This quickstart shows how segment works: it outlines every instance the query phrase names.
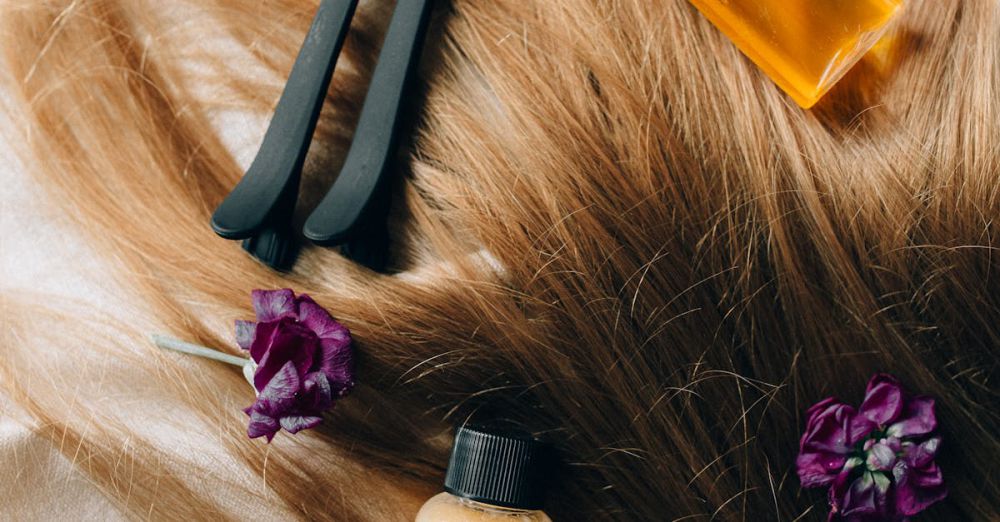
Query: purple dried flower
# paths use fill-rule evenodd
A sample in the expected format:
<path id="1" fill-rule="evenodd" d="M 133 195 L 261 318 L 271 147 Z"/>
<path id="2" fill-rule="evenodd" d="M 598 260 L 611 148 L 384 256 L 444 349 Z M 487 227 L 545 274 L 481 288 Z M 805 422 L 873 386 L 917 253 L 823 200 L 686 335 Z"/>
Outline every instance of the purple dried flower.
<path id="1" fill-rule="evenodd" d="M 833 398 L 827 398 L 807 410 L 808 419 L 796 464 L 801 483 L 806 488 L 829 486 L 830 519 L 857 522 L 902 521 L 946 497 L 947 493 L 940 470 L 934 461 L 941 439 L 929 436 L 936 427 L 933 399 L 928 397 L 908 397 L 895 378 L 885 374 L 876 374 L 869 382 L 863 402 L 858 410 Z"/>
<path id="2" fill-rule="evenodd" d="M 354 385 L 352 340 L 349 331 L 307 295 L 296 296 L 290 289 L 269 291 L 253 290 L 252 299 L 257 321 L 236 321 L 236 338 L 240 347 L 248 351 L 254 363 L 252 382 L 259 396 L 254 404 L 244 410 L 250 418 L 247 435 L 252 438 L 266 436 L 269 442 L 281 427 L 292 433 L 314 427 L 321 422 L 323 412 L 333 407 L 335 401 L 348 393 Z"/>

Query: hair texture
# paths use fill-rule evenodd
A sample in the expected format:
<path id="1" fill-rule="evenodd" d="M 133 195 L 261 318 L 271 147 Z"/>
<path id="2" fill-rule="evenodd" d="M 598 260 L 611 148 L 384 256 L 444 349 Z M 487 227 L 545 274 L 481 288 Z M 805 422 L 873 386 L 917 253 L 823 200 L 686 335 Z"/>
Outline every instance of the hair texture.
<path id="1" fill-rule="evenodd" d="M 936 397 L 949 498 L 932 509 L 926 520 L 995 520 L 999 516 L 997 354 L 1000 337 L 1000 220 L 1000 4 L 992 0 L 911 1 L 888 42 L 844 79 L 813 111 L 800 110 L 689 4 L 679 0 L 451 0 L 436 11 L 421 74 L 419 114 L 392 193 L 392 274 L 373 273 L 330 249 L 306 246 L 291 273 L 273 273 L 209 229 L 210 214 L 244 173 L 218 116 L 233 111 L 266 118 L 274 106 L 318 0 L 3 0 L 0 17 L 10 112 L 18 120 L 26 165 L 47 196 L 105 257 L 129 321 L 89 314 L 86 303 L 58 303 L 31 291 L 4 290 L 5 331 L 0 348 L 1 386 L 30 416 L 34 431 L 54 444 L 130 518 L 195 519 L 228 517 L 211 490 L 240 490 L 299 519 L 406 520 L 441 486 L 453 425 L 470 419 L 505 418 L 557 443 L 564 463 L 546 508 L 556 520 L 820 520 L 828 510 L 824 491 L 801 489 L 794 468 L 805 408 L 829 395 L 858 403 L 866 380 L 878 370 L 897 375 L 909 390 Z M 351 329 L 357 343 L 360 387 L 331 413 L 324 428 L 263 444 L 245 437 L 248 388 L 236 368 L 159 353 L 145 337 L 154 330 L 235 352 L 231 320 L 248 317 L 250 289 L 283 287 L 309 293 Z M 393 2 L 362 2 L 330 91 L 303 180 L 299 221 L 329 187 L 347 149 Z M 137 422 L 115 416 L 115 405 L 138 400 L 156 408 L 153 418 L 196 432 L 237 462 L 238 474 L 155 445 Z M 73 355 L 81 361 L 73 374 L 53 374 L 48 359 Z M 86 340 L 69 353 L 67 337 Z"/>

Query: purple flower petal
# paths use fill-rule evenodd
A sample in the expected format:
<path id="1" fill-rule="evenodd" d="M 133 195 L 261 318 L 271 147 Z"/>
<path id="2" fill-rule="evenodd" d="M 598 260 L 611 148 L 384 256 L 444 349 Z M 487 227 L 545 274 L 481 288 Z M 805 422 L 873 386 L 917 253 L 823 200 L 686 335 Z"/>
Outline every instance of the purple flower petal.
<path id="1" fill-rule="evenodd" d="M 895 508 L 898 513 L 904 516 L 910 516 L 915 515 L 947 496 L 947 490 L 943 483 L 943 478 L 940 470 L 935 464 L 924 470 L 909 468 L 901 460 L 894 470 L 895 486 Z"/>
<path id="2" fill-rule="evenodd" d="M 941 437 L 934 437 L 919 444 L 911 443 L 904 444 L 902 450 L 902 458 L 910 468 L 923 468 L 929 464 L 936 455 L 941 441 Z"/>
<path id="3" fill-rule="evenodd" d="M 252 410 L 248 413 L 250 420 L 247 433 L 250 439 L 263 436 L 267 437 L 268 443 L 272 440 L 274 436 L 280 428 L 279 422 L 275 419 L 254 410 Z"/>
<path id="4" fill-rule="evenodd" d="M 847 518 L 868 515 L 888 515 L 888 500 L 887 495 L 890 485 L 889 479 L 881 473 L 867 471 L 855 480 L 843 495 L 841 516 Z"/>
<path id="5" fill-rule="evenodd" d="M 834 397 L 828 397 L 811 406 L 806 412 L 807 418 L 811 419 L 818 413 L 828 409 L 829 406 L 837 404 L 843 404 L 840 400 Z"/>
<path id="6" fill-rule="evenodd" d="M 870 381 L 863 403 L 857 411 L 835 399 L 824 399 L 809 409 L 807 425 L 800 442 L 800 451 L 796 461 L 797 469 L 803 487 L 829 486 L 830 520 L 849 522 L 902 521 L 946 497 L 947 493 L 941 471 L 934 461 L 941 441 L 939 437 L 926 438 L 937 426 L 933 399 L 926 397 L 909 397 L 891 375 L 875 375 Z"/>
<path id="7" fill-rule="evenodd" d="M 877 512 L 884 517 L 888 517 L 892 508 L 889 504 L 889 491 L 891 487 L 891 481 L 886 474 L 878 472 L 873 472 L 872 474 L 875 486 L 874 487 L 875 491 Z"/>
<path id="8" fill-rule="evenodd" d="M 321 307 L 307 295 L 304 294 L 298 297 L 298 320 L 317 334 L 321 338 L 330 338 L 339 340 L 346 343 L 350 343 L 350 334 L 347 328 L 333 318 L 326 310 Z"/>
<path id="9" fill-rule="evenodd" d="M 274 417 L 280 416 L 282 412 L 286 411 L 294 404 L 295 398 L 300 386 L 300 380 L 293 362 L 288 361 L 271 379 L 260 393 L 252 410 Z"/>
<path id="10" fill-rule="evenodd" d="M 255 335 L 257 323 L 253 321 L 237 320 L 235 323 L 236 341 L 239 347 L 245 351 L 249 351 L 253 342 Z"/>
<path id="11" fill-rule="evenodd" d="M 319 370 L 325 374 L 335 395 L 339 397 L 350 391 L 354 387 L 353 372 L 353 352 L 350 345 L 350 340 L 346 343 L 336 339 L 324 339 L 320 341 L 319 362 Z"/>
<path id="12" fill-rule="evenodd" d="M 838 474 L 845 465 L 851 444 L 850 429 L 854 416 L 854 409 L 832 398 L 827 398 L 808 410 L 809 417 L 806 429 L 800 441 L 800 453 L 796 461 L 797 471 L 803 487 L 815 487 L 829 484 L 834 481 Z"/>
<path id="13" fill-rule="evenodd" d="M 272 344 L 274 336 L 278 328 L 279 322 L 267 322 L 265 323 L 257 323 L 252 341 L 249 350 L 252 359 L 259 364 L 261 360 Z"/>
<path id="14" fill-rule="evenodd" d="M 866 417 L 859 415 L 854 415 L 851 420 L 847 432 L 847 445 L 850 446 L 862 441 L 878 428 L 877 424 Z"/>
<path id="15" fill-rule="evenodd" d="M 823 401 L 826 405 L 824 409 L 811 408 L 806 430 L 800 442 L 800 447 L 803 451 L 810 450 L 820 452 L 831 452 L 837 454 L 846 454 L 852 442 L 850 438 L 849 431 L 855 412 L 852 407 L 835 401 Z"/>
<path id="16" fill-rule="evenodd" d="M 917 397 L 908 401 L 903 409 L 900 420 L 889 427 L 887 431 L 889 435 L 901 438 L 926 435 L 936 429 L 936 418 L 934 410 L 935 405 L 933 397 Z"/>
<path id="17" fill-rule="evenodd" d="M 278 322 L 278 327 L 274 334 L 269 348 L 258 363 L 258 368 L 254 376 L 254 385 L 258 390 L 262 390 L 274 376 L 288 362 L 292 362 L 299 375 L 304 376 L 312 365 L 318 348 L 318 340 L 312 332 L 303 326 L 287 321 Z"/>
<path id="18" fill-rule="evenodd" d="M 841 513 L 844 507 L 844 497 L 848 489 L 851 485 L 853 481 L 849 480 L 853 470 L 853 466 L 850 468 L 846 468 L 836 475 L 835 479 L 828 490 L 828 500 L 831 507 L 829 518 L 832 521 L 837 514 Z"/>
<path id="19" fill-rule="evenodd" d="M 253 290 L 251 295 L 254 310 L 258 321 L 265 322 L 275 321 L 286 318 L 297 318 L 297 308 L 293 291 L 289 289 L 282 289 L 280 290 Z"/>
<path id="20" fill-rule="evenodd" d="M 842 516 L 846 517 L 867 514 L 872 514 L 877 513 L 876 492 L 871 472 L 866 472 L 853 481 L 845 493 L 842 502 Z"/>
<path id="21" fill-rule="evenodd" d="M 902 390 L 894 377 L 884 374 L 877 374 L 869 382 L 864 400 L 859 410 L 859 416 L 866 418 L 879 426 L 885 426 L 898 418 L 903 406 Z"/>
<path id="22" fill-rule="evenodd" d="M 330 384 L 325 374 L 321 372 L 312 372 L 303 381 L 302 386 L 302 390 L 298 406 L 305 411 L 314 412 L 321 412 L 333 406 L 333 397 Z"/>
<path id="23" fill-rule="evenodd" d="M 808 488 L 824 486 L 833 483 L 847 459 L 846 455 L 839 455 L 825 452 L 823 453 L 800 453 L 796 461 L 797 472 L 803 488 Z"/>
<path id="24" fill-rule="evenodd" d="M 317 416 L 287 416 L 280 419 L 280 426 L 290 433 L 294 434 L 302 430 L 313 428 L 322 422 L 322 418 Z"/>
<path id="25" fill-rule="evenodd" d="M 258 393 L 256 402 L 245 411 L 252 418 L 247 432 L 255 437 L 267 436 L 269 440 L 282 428 L 292 433 L 314 427 L 321 422 L 323 412 L 333 407 L 335 400 L 347 394 L 354 385 L 352 340 L 349 331 L 307 295 L 296 296 L 288 289 L 272 291 L 255 290 L 252 297 L 258 321 L 237 321 L 236 326 L 237 343 L 249 351 L 254 365 L 245 366 L 253 373 L 249 377 Z"/>
<path id="26" fill-rule="evenodd" d="M 880 442 L 873 445 L 869 451 L 866 463 L 869 469 L 881 471 L 891 471 L 897 459 L 896 454 L 888 444 Z"/>
<path id="27" fill-rule="evenodd" d="M 913 484 L 922 488 L 935 488 L 943 485 L 943 476 L 939 468 L 935 463 L 925 468 L 918 469 L 912 474 Z"/>

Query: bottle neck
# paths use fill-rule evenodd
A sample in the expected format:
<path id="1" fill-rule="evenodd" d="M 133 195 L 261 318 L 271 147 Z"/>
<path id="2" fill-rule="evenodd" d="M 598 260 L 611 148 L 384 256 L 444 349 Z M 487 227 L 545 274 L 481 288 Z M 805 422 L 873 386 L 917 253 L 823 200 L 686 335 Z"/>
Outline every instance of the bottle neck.
<path id="1" fill-rule="evenodd" d="M 458 502 L 467 508 L 492 514 L 515 515 L 521 515 L 533 513 L 534 510 L 501 507 L 456 496 Z"/>

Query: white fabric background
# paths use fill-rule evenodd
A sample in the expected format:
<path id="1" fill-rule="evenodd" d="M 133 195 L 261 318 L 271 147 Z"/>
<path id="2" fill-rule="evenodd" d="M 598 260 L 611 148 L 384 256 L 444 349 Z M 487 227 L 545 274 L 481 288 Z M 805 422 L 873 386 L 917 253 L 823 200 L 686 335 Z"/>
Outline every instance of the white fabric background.
<path id="1" fill-rule="evenodd" d="M 11 342 L 11 328 L 4 322 L 5 294 L 16 293 L 67 298 L 93 309 L 94 313 L 126 318 L 132 309 L 127 301 L 128 290 L 116 288 L 103 274 L 108 270 L 100 258 L 69 223 L 62 209 L 46 200 L 46 194 L 34 184 L 30 174 L 18 159 L 12 141 L 19 133 L 18 124 L 11 115 L 0 112 L 0 339 L 4 345 Z M 31 419 L 0 390 L 0 520 L 125 520 L 123 516 L 79 470 L 78 466 L 49 442 L 33 433 Z M 157 418 L 147 415 L 142 421 L 156 443 L 168 452 L 207 463 L 222 475 L 246 473 L 221 447 L 215 447 L 210 437 L 177 429 L 176 423 L 158 423 Z M 227 144 L 244 167 L 252 160 L 267 122 L 243 114 L 220 114 L 215 122 Z M 282 520 L 285 514 L 261 499 L 251 498 L 237 492 L 213 491 L 221 507 L 237 519 Z M 135 408 L 135 414 L 142 415 L 149 406 L 120 401 L 114 407 Z M 64 353 L 74 353 L 69 337 L 66 345 L 51 347 Z M 137 346 L 135 350 L 148 350 L 149 346 Z M 252 477 L 247 477 L 247 485 L 253 486 Z M 0 108 L 8 100 L 0 97 Z"/>
<path id="2" fill-rule="evenodd" d="M 100 264 L 96 258 L 68 227 L 58 210 L 46 204 L 43 193 L 35 188 L 9 142 L 11 134 L 16 134 L 16 123 L 4 113 L 0 120 L 0 148 L 0 285 L 0 325 L 6 345 L 9 328 L 3 321 L 5 302 L 1 293 L 19 290 L 81 298 L 99 307 L 107 307 L 111 300 L 108 290 L 94 283 L 98 279 L 87 276 L 100 272 Z M 75 470 L 75 466 L 47 441 L 33 435 L 24 413 L 0 391 L 0 520 L 53 520 L 65 518 L 67 513 L 80 520 L 117 520 L 122 518 L 97 489 Z"/>

